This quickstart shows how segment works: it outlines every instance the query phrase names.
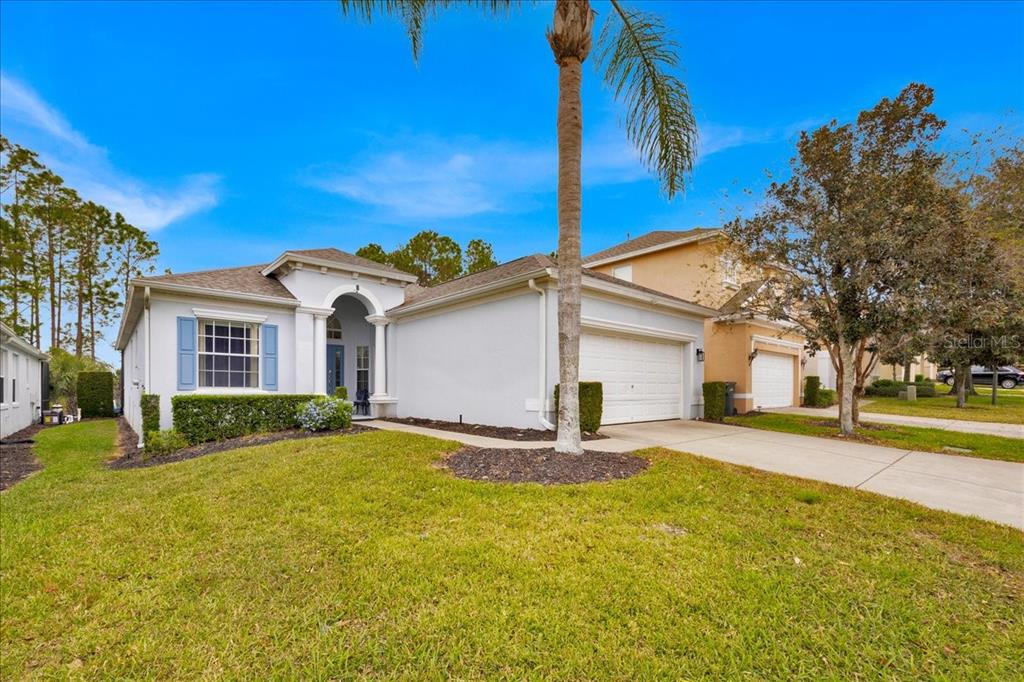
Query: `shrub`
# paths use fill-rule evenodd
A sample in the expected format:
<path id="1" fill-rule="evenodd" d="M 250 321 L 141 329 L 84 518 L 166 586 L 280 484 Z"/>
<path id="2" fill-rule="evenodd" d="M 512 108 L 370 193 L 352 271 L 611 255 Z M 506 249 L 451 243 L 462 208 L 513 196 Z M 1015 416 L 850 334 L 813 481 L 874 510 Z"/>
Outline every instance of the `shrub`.
<path id="1" fill-rule="evenodd" d="M 185 436 L 173 429 L 168 430 L 157 430 L 149 431 L 146 435 L 145 447 L 143 456 L 147 459 L 154 456 L 168 454 L 187 447 L 189 444 Z"/>
<path id="2" fill-rule="evenodd" d="M 928 383 L 928 379 L 922 374 L 915 374 L 914 381 L 915 384 Z"/>
<path id="3" fill-rule="evenodd" d="M 347 387 L 343 386 L 338 386 L 335 390 L 334 397 L 340 399 L 344 400 L 348 400 L 348 392 Z"/>
<path id="4" fill-rule="evenodd" d="M 704 420 L 719 422 L 723 420 L 725 411 L 726 391 L 726 386 L 725 382 L 703 382 L 704 409 Z"/>
<path id="5" fill-rule="evenodd" d="M 113 416 L 113 374 L 108 371 L 83 371 L 78 373 L 76 393 L 78 407 L 81 411 L 83 417 L 108 417 Z"/>
<path id="6" fill-rule="evenodd" d="M 144 440 L 148 445 L 149 435 L 150 433 L 159 431 L 160 421 L 160 396 L 156 394 L 143 394 L 140 398 L 140 408 L 142 419 L 142 431 Z"/>
<path id="7" fill-rule="evenodd" d="M 267 394 L 223 395 L 176 395 L 171 399 L 174 428 L 186 438 L 190 444 L 227 439 L 255 433 L 280 431 L 298 427 L 296 412 L 298 406 L 319 396 L 304 394 Z"/>
<path id="8" fill-rule="evenodd" d="M 804 397 L 804 402 L 806 406 L 818 406 L 818 395 L 821 384 L 820 377 L 816 376 L 805 376 Z"/>
<path id="9" fill-rule="evenodd" d="M 603 414 L 603 386 L 601 382 L 579 382 L 579 393 L 580 427 L 582 432 L 595 433 L 600 429 L 601 421 Z M 557 383 L 554 388 L 554 398 L 556 415 L 559 408 L 559 387 Z"/>
<path id="10" fill-rule="evenodd" d="M 351 425 L 352 417 L 352 404 L 340 398 L 322 396 L 313 399 L 299 406 L 296 411 L 296 419 L 303 428 L 309 431 L 323 431 L 344 429 Z"/>
<path id="11" fill-rule="evenodd" d="M 904 390 L 908 384 L 903 382 L 883 379 L 878 379 L 865 388 L 865 395 L 877 397 L 897 397 L 900 391 Z M 911 384 L 917 387 L 917 397 L 921 398 L 930 397 L 934 397 L 936 394 L 934 383 L 929 382 Z"/>
<path id="12" fill-rule="evenodd" d="M 829 407 L 837 403 L 837 394 L 834 389 L 820 388 L 817 393 L 815 407 Z"/>

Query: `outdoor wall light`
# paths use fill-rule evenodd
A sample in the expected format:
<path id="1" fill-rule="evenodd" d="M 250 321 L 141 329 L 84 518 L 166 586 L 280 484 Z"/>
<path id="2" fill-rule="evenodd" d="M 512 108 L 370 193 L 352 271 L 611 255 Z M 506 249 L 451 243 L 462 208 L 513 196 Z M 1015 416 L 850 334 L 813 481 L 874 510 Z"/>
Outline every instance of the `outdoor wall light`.
<path id="1" fill-rule="evenodd" d="M 696 358 L 697 362 L 704 362 L 705 356 L 704 350 L 700 348 L 696 348 Z"/>

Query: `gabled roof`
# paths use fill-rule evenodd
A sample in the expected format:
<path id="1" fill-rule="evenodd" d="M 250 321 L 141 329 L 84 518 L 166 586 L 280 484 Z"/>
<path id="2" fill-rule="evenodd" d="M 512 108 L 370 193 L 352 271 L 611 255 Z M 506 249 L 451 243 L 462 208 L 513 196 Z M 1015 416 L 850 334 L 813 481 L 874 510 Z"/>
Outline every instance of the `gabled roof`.
<path id="1" fill-rule="evenodd" d="M 432 287 L 422 288 L 406 298 L 405 302 L 391 310 L 400 310 L 432 300 L 481 288 L 530 274 L 536 275 L 547 274 L 545 269 L 555 267 L 554 261 L 547 256 L 540 254 L 533 254 L 482 271 L 457 278 Z"/>
<path id="2" fill-rule="evenodd" d="M 411 309 L 445 304 L 449 301 L 460 300 L 467 297 L 533 278 L 557 277 L 557 263 L 545 254 L 533 254 L 497 266 L 484 271 L 464 276 L 436 286 L 424 289 L 414 295 L 408 297 L 404 303 L 387 311 L 401 313 Z M 641 293 L 652 300 L 657 299 L 665 303 L 687 308 L 692 312 L 710 317 L 716 314 L 714 310 L 686 300 L 602 273 L 582 268 L 583 287 L 590 288 L 599 288 L 628 295 L 631 290 L 634 298 Z"/>
<path id="3" fill-rule="evenodd" d="M 663 230 L 650 232 L 598 252 L 583 259 L 584 265 L 591 266 L 622 260 L 629 257 L 673 247 L 715 235 L 721 232 L 716 228 L 694 228 L 689 230 L 679 231 L 671 231 Z"/>
<path id="4" fill-rule="evenodd" d="M 261 274 L 266 265 L 253 265 L 239 267 L 182 273 L 140 278 L 132 281 L 141 286 L 163 284 L 201 288 L 219 292 L 259 295 L 296 300 L 291 292 L 274 277 Z"/>
<path id="5" fill-rule="evenodd" d="M 295 250 L 290 250 L 283 253 L 271 263 L 263 267 L 262 273 L 269 276 L 290 261 L 322 267 L 336 267 L 360 273 L 383 276 L 406 282 L 416 282 L 416 276 L 397 268 L 330 247 L 326 248 Z"/>

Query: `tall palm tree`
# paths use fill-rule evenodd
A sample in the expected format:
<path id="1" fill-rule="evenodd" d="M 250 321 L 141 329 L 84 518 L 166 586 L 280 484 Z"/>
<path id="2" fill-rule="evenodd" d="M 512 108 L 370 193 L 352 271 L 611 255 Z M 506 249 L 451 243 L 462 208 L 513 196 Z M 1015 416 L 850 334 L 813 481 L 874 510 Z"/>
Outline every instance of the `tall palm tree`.
<path id="1" fill-rule="evenodd" d="M 627 107 L 623 122 L 627 136 L 640 153 L 645 164 L 659 177 L 664 192 L 669 199 L 682 189 L 695 157 L 697 133 L 686 87 L 672 72 L 678 65 L 677 44 L 669 37 L 665 26 L 658 16 L 623 6 L 618 0 L 610 0 L 610 10 L 598 38 L 598 68 L 618 99 Z M 557 113 L 558 177 L 557 185 L 558 247 L 558 303 L 560 378 L 560 394 L 556 450 L 565 453 L 582 454 L 578 393 L 581 280 L 580 228 L 581 202 L 582 106 L 581 97 L 582 65 L 592 51 L 595 13 L 588 0 L 556 0 L 552 25 L 546 34 L 559 70 L 559 97 Z M 403 23 L 410 37 L 414 60 L 419 57 L 425 23 L 433 14 L 453 6 L 471 4 L 497 15 L 505 15 L 518 0 L 480 0 L 470 3 L 447 0 L 339 0 L 342 12 L 369 21 L 376 15 L 395 16 Z"/>

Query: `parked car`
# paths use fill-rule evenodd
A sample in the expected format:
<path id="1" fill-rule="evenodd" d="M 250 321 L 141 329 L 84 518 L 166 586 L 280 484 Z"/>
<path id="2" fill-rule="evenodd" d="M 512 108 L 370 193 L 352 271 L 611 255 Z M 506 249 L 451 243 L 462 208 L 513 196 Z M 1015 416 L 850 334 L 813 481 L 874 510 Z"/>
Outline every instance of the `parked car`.
<path id="1" fill-rule="evenodd" d="M 1024 384 L 1024 371 L 1012 366 L 999 367 L 998 374 L 998 384 L 1005 389 L 1011 389 Z M 991 369 L 978 366 L 972 366 L 971 371 L 973 383 L 977 385 L 991 385 L 993 373 Z M 943 369 L 937 373 L 937 380 L 950 386 L 954 385 L 954 372 L 950 369 Z"/>

